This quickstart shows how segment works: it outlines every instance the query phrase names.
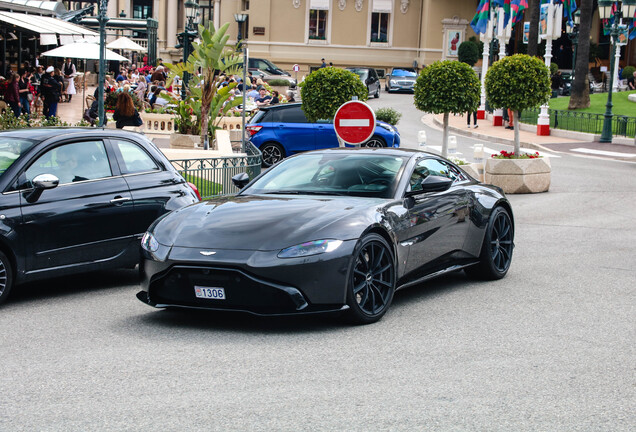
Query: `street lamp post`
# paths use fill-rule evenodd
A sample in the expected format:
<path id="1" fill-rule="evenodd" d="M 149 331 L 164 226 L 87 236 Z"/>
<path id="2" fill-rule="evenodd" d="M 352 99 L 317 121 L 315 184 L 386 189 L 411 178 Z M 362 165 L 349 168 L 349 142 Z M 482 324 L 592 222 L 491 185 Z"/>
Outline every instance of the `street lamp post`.
<path id="1" fill-rule="evenodd" d="M 98 18 L 100 38 L 99 74 L 98 79 L 98 110 L 99 126 L 103 127 L 105 124 L 104 97 L 104 86 L 106 66 L 106 40 L 105 27 L 108 20 L 107 12 L 108 0 L 100 0 L 99 5 L 99 11 Z"/>
<path id="2" fill-rule="evenodd" d="M 197 34 L 194 25 L 198 16 L 198 12 L 199 6 L 196 0 L 187 0 L 184 4 L 186 19 L 184 31 L 178 34 L 179 43 L 176 48 L 183 48 L 183 63 L 186 64 L 191 52 L 191 45 Z M 183 72 L 181 87 L 181 99 L 185 101 L 187 97 L 187 87 L 190 77 L 188 72 Z"/>
<path id="3" fill-rule="evenodd" d="M 609 32 L 611 37 L 611 41 L 615 48 L 618 44 L 618 36 L 622 33 L 623 29 L 620 22 L 623 17 L 623 11 L 627 20 L 633 19 L 636 12 L 636 0 L 625 0 L 616 2 L 617 7 L 614 16 L 613 22 L 609 28 Z M 612 143 L 612 120 L 613 116 L 612 111 L 612 90 L 614 78 L 614 69 L 615 57 L 610 49 L 610 81 L 603 126 L 600 142 L 605 143 Z M 612 14 L 612 5 L 614 2 L 610 0 L 599 0 L 599 18 L 603 20 L 609 19 Z"/>
<path id="4" fill-rule="evenodd" d="M 580 10 L 578 10 L 574 13 L 573 20 L 573 25 L 571 28 L 571 32 L 569 33 L 569 37 L 571 41 L 573 46 L 572 57 L 572 61 L 571 82 L 573 82 L 575 75 L 576 60 L 576 56 L 578 44 L 579 29 L 580 23 Z"/>
<path id="5" fill-rule="evenodd" d="M 499 52 L 498 54 L 499 60 L 505 58 L 506 54 L 506 43 L 510 40 L 512 29 L 512 20 L 510 17 L 507 24 L 504 24 L 505 20 L 505 12 L 503 7 L 497 7 L 496 19 L 492 18 L 496 28 L 493 39 L 497 39 L 499 46 Z M 503 126 L 503 110 L 499 108 L 493 111 L 493 126 Z M 491 14 L 491 18 L 495 16 Z M 494 55 L 496 53 L 490 52 Z"/>
<path id="6" fill-rule="evenodd" d="M 481 73 L 481 84 L 480 105 L 478 109 L 477 116 L 478 119 L 485 119 L 486 117 L 485 113 L 486 109 L 486 98 L 485 79 L 487 71 L 488 71 L 490 55 L 490 46 L 493 39 L 494 19 L 494 10 L 491 6 L 489 13 L 489 18 L 485 33 L 480 36 L 483 46 L 482 70 Z"/>
<path id="7" fill-rule="evenodd" d="M 242 117 L 241 140 L 241 148 L 242 152 L 245 152 L 245 144 L 246 138 L 245 133 L 246 111 L 247 94 L 246 79 L 246 74 L 248 59 L 248 53 L 246 44 L 243 43 L 242 32 L 243 23 L 247 20 L 247 14 L 240 14 L 238 13 L 233 15 L 238 25 L 237 47 L 242 49 L 243 58 L 242 96 L 243 99 L 242 104 Z"/>
<path id="8" fill-rule="evenodd" d="M 540 35 L 541 38 L 546 40 L 546 47 L 545 51 L 544 62 L 549 72 L 550 68 L 552 55 L 552 41 L 559 38 L 561 34 L 562 22 L 563 4 L 556 5 L 553 0 L 551 0 L 547 5 L 547 12 L 546 33 Z M 541 110 L 537 122 L 537 135 L 543 136 L 546 135 L 550 135 L 550 125 L 549 104 L 546 103 L 541 106 Z"/>

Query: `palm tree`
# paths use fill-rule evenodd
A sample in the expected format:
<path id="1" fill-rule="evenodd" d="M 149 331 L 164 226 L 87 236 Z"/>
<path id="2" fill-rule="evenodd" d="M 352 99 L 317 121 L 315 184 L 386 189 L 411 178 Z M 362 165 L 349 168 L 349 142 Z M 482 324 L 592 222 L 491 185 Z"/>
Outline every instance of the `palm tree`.
<path id="1" fill-rule="evenodd" d="M 540 0 L 528 0 L 528 10 L 530 21 L 530 28 L 528 38 L 528 43 L 527 54 L 532 57 L 538 56 L 538 35 L 539 29 L 540 7 Z"/>
<path id="2" fill-rule="evenodd" d="M 571 96 L 568 109 L 572 110 L 586 108 L 590 106 L 589 88 L 588 80 L 589 62 L 589 52 L 590 46 L 589 42 L 591 25 L 593 13 L 593 0 L 581 0 L 580 7 L 580 21 L 575 70 L 575 74 L 571 89 Z"/>

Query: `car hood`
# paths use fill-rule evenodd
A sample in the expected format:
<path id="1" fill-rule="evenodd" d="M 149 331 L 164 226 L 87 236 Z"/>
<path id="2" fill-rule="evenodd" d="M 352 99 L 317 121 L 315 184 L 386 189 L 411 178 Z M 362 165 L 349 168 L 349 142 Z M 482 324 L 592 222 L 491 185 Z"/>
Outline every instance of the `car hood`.
<path id="1" fill-rule="evenodd" d="M 158 242 L 167 246 L 244 250 L 278 250 L 311 240 L 330 239 L 348 240 L 357 238 L 369 225 L 379 218 L 376 210 L 386 199 L 343 197 L 292 197 L 288 195 L 272 196 L 259 195 L 231 197 L 199 203 L 174 212 L 157 222 L 152 230 Z"/>

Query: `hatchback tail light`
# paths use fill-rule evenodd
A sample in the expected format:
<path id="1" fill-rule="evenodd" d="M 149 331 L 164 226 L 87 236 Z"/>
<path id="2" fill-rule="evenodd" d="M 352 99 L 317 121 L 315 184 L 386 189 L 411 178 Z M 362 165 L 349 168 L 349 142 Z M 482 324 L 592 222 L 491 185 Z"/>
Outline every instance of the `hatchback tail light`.
<path id="1" fill-rule="evenodd" d="M 202 199 L 200 193 L 198 189 L 193 183 L 189 182 L 187 182 L 190 188 L 194 191 L 196 196 L 200 202 Z"/>
<path id="2" fill-rule="evenodd" d="M 250 135 L 251 136 L 253 136 L 262 129 L 263 126 L 252 126 L 248 125 L 247 124 L 246 129 Z"/>

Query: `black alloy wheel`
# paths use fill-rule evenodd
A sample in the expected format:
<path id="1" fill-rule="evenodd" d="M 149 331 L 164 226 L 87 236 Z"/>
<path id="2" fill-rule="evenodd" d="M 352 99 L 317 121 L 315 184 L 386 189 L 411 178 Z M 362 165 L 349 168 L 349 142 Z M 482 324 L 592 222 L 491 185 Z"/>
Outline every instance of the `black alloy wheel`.
<path id="1" fill-rule="evenodd" d="M 465 271 L 468 275 L 479 279 L 492 280 L 501 279 L 506 275 L 511 263 L 514 246 L 514 228 L 509 213 L 502 207 L 496 207 L 491 214 L 486 231 L 480 255 L 480 262 L 474 266 L 466 268 Z"/>
<path id="2" fill-rule="evenodd" d="M 367 324 L 375 322 L 382 318 L 390 306 L 395 290 L 396 276 L 393 253 L 390 247 L 384 238 L 377 234 L 372 233 L 362 238 L 354 250 L 347 289 L 347 303 L 350 308 L 349 317 L 355 324 Z"/>
<path id="3" fill-rule="evenodd" d="M 7 298 L 12 287 L 13 283 L 12 267 L 10 262 L 4 253 L 0 252 L 0 304 L 2 304 Z"/>
<path id="4" fill-rule="evenodd" d="M 379 98 L 380 96 L 380 85 L 378 85 L 378 87 L 374 95 L 374 98 Z"/>
<path id="5" fill-rule="evenodd" d="M 366 142 L 361 145 L 361 147 L 379 148 L 386 147 L 386 144 L 383 139 L 379 137 L 374 135 Z"/>
<path id="6" fill-rule="evenodd" d="M 285 158 L 285 153 L 283 149 L 279 144 L 273 143 L 266 143 L 261 147 L 262 159 L 262 167 L 270 167 Z"/>

